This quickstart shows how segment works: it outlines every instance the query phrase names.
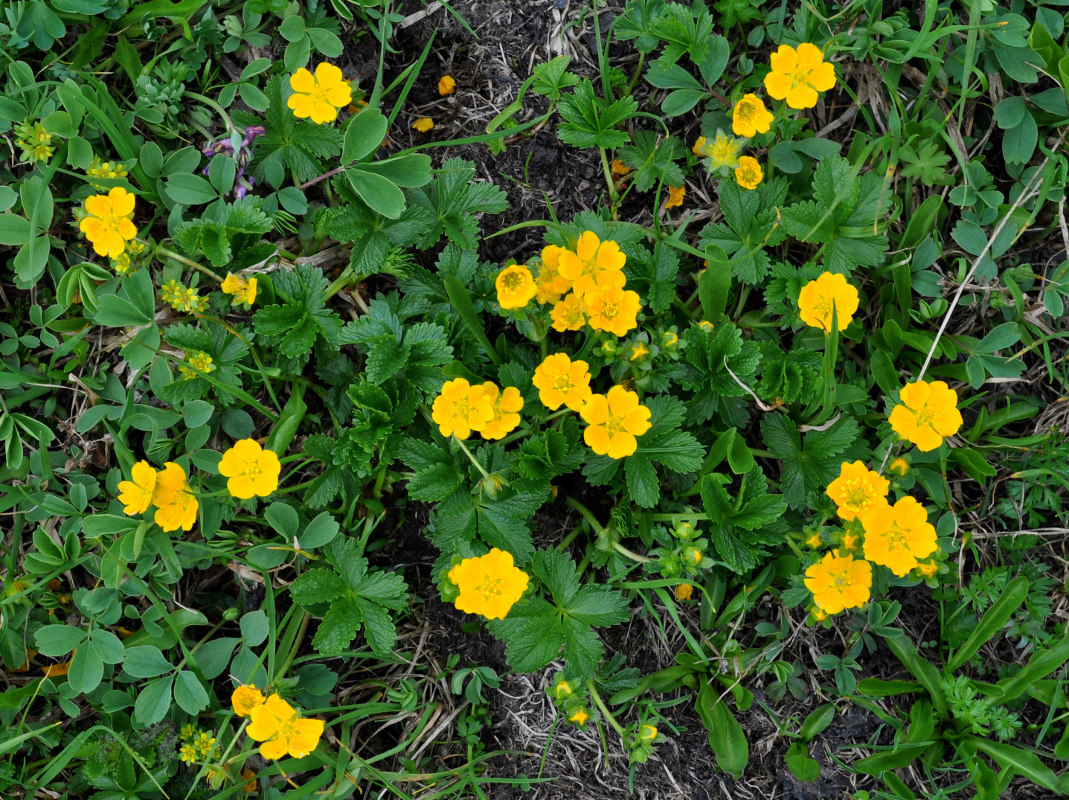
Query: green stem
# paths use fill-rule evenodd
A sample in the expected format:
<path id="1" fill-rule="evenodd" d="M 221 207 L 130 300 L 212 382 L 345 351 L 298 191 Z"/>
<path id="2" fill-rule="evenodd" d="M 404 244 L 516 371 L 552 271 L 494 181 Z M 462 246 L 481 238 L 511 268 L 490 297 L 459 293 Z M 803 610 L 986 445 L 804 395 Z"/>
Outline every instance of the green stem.
<path id="1" fill-rule="evenodd" d="M 564 552 L 582 531 L 582 526 L 576 526 L 558 545 L 556 549 L 560 552 Z"/>
<path id="2" fill-rule="evenodd" d="M 276 681 L 285 676 L 289 670 L 299 650 L 302 643 L 311 619 L 311 614 L 305 613 L 293 645 L 280 671 L 275 678 Z"/>
<path id="3" fill-rule="evenodd" d="M 603 169 L 603 173 L 607 184 L 612 212 L 613 220 L 617 215 L 618 205 L 619 199 L 615 187 L 610 165 L 608 160 L 606 151 L 604 147 L 599 147 L 600 156 Z"/>
<path id="4" fill-rule="evenodd" d="M 621 738 L 625 738 L 625 730 L 618 722 L 614 716 L 608 709 L 597 690 L 592 679 L 587 681 L 587 687 L 593 701 L 603 716 L 618 734 Z"/>
<path id="5" fill-rule="evenodd" d="M 213 271 L 195 262 L 188 258 L 160 245 L 155 245 L 155 255 L 158 257 L 165 257 L 186 265 L 212 278 L 221 284 L 224 280 Z"/>
<path id="6" fill-rule="evenodd" d="M 596 532 L 600 534 L 604 533 L 605 528 L 600 524 L 589 509 L 573 497 L 569 496 L 565 498 L 567 503 L 577 510 Z"/>
<path id="7" fill-rule="evenodd" d="M 467 456 L 471 462 L 477 469 L 481 473 L 483 477 L 489 479 L 490 476 L 485 469 L 474 457 L 462 440 L 454 435 L 454 439 L 461 449 Z"/>
<path id="8" fill-rule="evenodd" d="M 652 563 L 656 561 L 656 559 L 649 558 L 635 553 L 618 542 L 614 541 L 612 544 L 614 549 L 621 554 L 640 563 Z"/>

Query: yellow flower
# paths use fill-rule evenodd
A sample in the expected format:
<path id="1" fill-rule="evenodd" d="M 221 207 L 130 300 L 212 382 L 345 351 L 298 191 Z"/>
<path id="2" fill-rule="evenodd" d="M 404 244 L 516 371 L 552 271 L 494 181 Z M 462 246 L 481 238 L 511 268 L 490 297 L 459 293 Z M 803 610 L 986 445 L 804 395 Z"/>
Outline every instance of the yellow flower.
<path id="1" fill-rule="evenodd" d="M 434 122 L 432 118 L 428 117 L 419 117 L 411 126 L 420 133 L 426 133 L 434 128 Z"/>
<path id="2" fill-rule="evenodd" d="M 189 363 L 189 367 L 183 366 L 179 366 L 179 372 L 183 375 L 183 379 L 188 380 L 201 377 L 200 373 L 209 373 L 215 369 L 213 365 L 213 359 L 207 353 L 199 352 L 192 355 L 187 354 L 184 363 Z"/>
<path id="3" fill-rule="evenodd" d="M 124 506 L 124 513 L 128 515 L 143 514 L 151 504 L 157 478 L 156 470 L 145 460 L 140 460 L 131 467 L 131 480 L 118 483 L 118 499 Z"/>
<path id="4" fill-rule="evenodd" d="M 705 136 L 699 136 L 692 147 L 692 153 L 699 158 L 705 157 L 709 154 L 706 152 L 707 140 Z"/>
<path id="5" fill-rule="evenodd" d="M 652 412 L 646 407 L 641 405 L 637 394 L 618 385 L 612 387 L 606 395 L 592 394 L 586 401 L 580 411 L 581 416 L 589 425 L 584 431 L 584 440 L 597 455 L 608 455 L 615 460 L 635 454 L 637 447 L 637 437 L 646 433 L 652 426 L 649 420 Z"/>
<path id="6" fill-rule="evenodd" d="M 723 168 L 734 169 L 739 166 L 739 152 L 742 145 L 741 141 L 729 136 L 718 130 L 717 134 L 713 143 L 705 146 L 704 151 L 711 161 L 711 167 L 713 171 Z"/>
<path id="7" fill-rule="evenodd" d="M 555 303 L 550 313 L 552 321 L 552 327 L 559 332 L 581 330 L 586 323 L 586 317 L 583 311 L 582 299 L 574 293 L 568 293 L 563 299 Z"/>
<path id="8" fill-rule="evenodd" d="M 252 710 L 265 702 L 265 697 L 254 685 L 240 685 L 233 691 L 231 700 L 233 709 L 238 716 L 245 717 L 249 717 Z"/>
<path id="9" fill-rule="evenodd" d="M 260 748 L 260 754 L 267 759 L 277 759 L 287 754 L 294 758 L 302 758 L 310 753 L 316 748 L 325 726 L 323 720 L 304 719 L 299 717 L 297 711 L 277 694 L 273 694 L 262 704 L 252 709 L 250 713 L 250 723 L 246 728 L 247 735 L 256 741 L 263 742 Z"/>
<path id="10" fill-rule="evenodd" d="M 129 252 L 123 252 L 116 258 L 111 260 L 111 266 L 118 276 L 124 276 L 129 273 L 132 267 L 132 260 Z"/>
<path id="11" fill-rule="evenodd" d="M 811 613 L 815 621 L 822 621 L 828 618 L 828 612 L 825 611 L 818 606 L 814 606 L 811 610 Z"/>
<path id="12" fill-rule="evenodd" d="M 186 473 L 181 466 L 173 462 L 166 462 L 163 470 L 158 473 L 153 493 L 152 503 L 156 508 L 154 520 L 166 533 L 181 528 L 186 531 L 191 530 L 196 520 L 199 505 L 188 484 Z"/>
<path id="13" fill-rule="evenodd" d="M 933 560 L 919 563 L 916 569 L 917 569 L 918 573 L 926 579 L 930 579 L 934 577 L 939 573 L 940 567 L 939 563 Z"/>
<path id="14" fill-rule="evenodd" d="M 631 168 L 618 159 L 614 159 L 610 166 L 612 173 L 622 176 L 626 175 L 631 172 Z"/>
<path id="15" fill-rule="evenodd" d="M 135 197 L 121 187 L 114 187 L 105 195 L 92 195 L 84 201 L 84 215 L 79 224 L 80 231 L 84 233 L 98 255 L 116 258 L 124 251 L 126 241 L 136 238 L 137 230 L 131 220 L 135 205 Z"/>
<path id="16" fill-rule="evenodd" d="M 639 360 L 649 354 L 649 350 L 643 342 L 639 341 L 632 345 L 630 349 L 631 354 L 629 360 L 632 362 Z"/>
<path id="17" fill-rule="evenodd" d="M 917 381 L 906 385 L 900 391 L 900 403 L 892 409 L 889 419 L 892 429 L 904 439 L 914 444 L 923 452 L 934 450 L 942 444 L 944 437 L 957 433 L 963 423 L 961 414 L 957 407 L 958 396 L 944 381 Z"/>
<path id="18" fill-rule="evenodd" d="M 128 173 L 126 169 L 121 162 L 102 161 L 99 157 L 94 157 L 85 171 L 87 176 L 93 178 L 97 178 L 112 179 L 126 177 Z M 99 190 L 104 191 L 106 190 L 104 185 L 93 181 L 89 181 L 90 185 Z"/>
<path id="19" fill-rule="evenodd" d="M 837 614 L 844 610 L 861 606 L 869 600 L 872 581 L 872 567 L 867 561 L 829 552 L 822 560 L 811 565 L 807 568 L 804 580 L 805 586 L 813 594 L 816 607 L 827 614 Z"/>
<path id="20" fill-rule="evenodd" d="M 539 399 L 550 411 L 556 411 L 563 405 L 574 411 L 579 411 L 591 393 L 590 384 L 591 377 L 588 362 L 581 360 L 572 361 L 565 352 L 548 355 L 535 370 L 532 382 L 539 391 Z"/>
<path id="21" fill-rule="evenodd" d="M 712 332 L 714 328 L 713 324 L 707 320 L 701 320 L 698 324 L 701 329 L 707 332 Z"/>
<path id="22" fill-rule="evenodd" d="M 491 382 L 483 382 L 482 387 L 491 404 L 493 416 L 484 426 L 480 432 L 483 439 L 494 440 L 500 439 L 513 430 L 520 424 L 521 418 L 519 412 L 523 407 L 523 399 L 518 388 L 514 387 L 505 387 L 503 391 L 495 384 Z"/>
<path id="23" fill-rule="evenodd" d="M 565 699 L 572 695 L 574 691 L 570 683 L 561 676 L 558 677 L 551 691 L 552 696 L 559 700 Z"/>
<path id="24" fill-rule="evenodd" d="M 183 295 L 184 287 L 174 279 L 160 286 L 160 297 L 161 301 L 167 303 L 177 310 L 179 304 Z"/>
<path id="25" fill-rule="evenodd" d="M 513 309 L 525 307 L 536 294 L 537 288 L 531 273 L 525 265 L 513 265 L 502 270 L 497 277 L 495 284 L 498 301 L 502 309 Z"/>
<path id="26" fill-rule="evenodd" d="M 207 732 L 201 731 L 193 744 L 200 752 L 203 758 L 208 758 L 211 754 L 216 741 L 215 737 L 210 737 Z"/>
<path id="27" fill-rule="evenodd" d="M 446 96 L 454 93 L 456 85 L 455 79 L 449 75 L 445 75 L 438 81 L 438 91 L 441 96 Z"/>
<path id="28" fill-rule="evenodd" d="M 667 209 L 682 206 L 686 193 L 685 187 L 678 187 L 668 186 L 668 197 L 663 208 Z"/>
<path id="29" fill-rule="evenodd" d="M 834 68 L 830 63 L 823 62 L 823 52 L 812 43 L 801 43 L 796 50 L 788 45 L 781 45 L 770 57 L 771 70 L 764 80 L 765 87 L 771 97 L 778 100 L 786 100 L 788 106 L 794 109 L 807 109 L 816 106 L 818 93 L 830 90 L 836 83 Z"/>
<path id="30" fill-rule="evenodd" d="M 257 294 L 258 281 L 256 277 L 246 278 L 228 273 L 221 285 L 221 289 L 225 294 L 233 295 L 232 305 L 246 304 L 251 306 L 254 302 Z"/>
<path id="31" fill-rule="evenodd" d="M 845 276 L 825 272 L 802 287 L 798 300 L 801 320 L 809 326 L 829 332 L 832 322 L 833 308 L 836 314 L 838 331 L 842 331 L 848 326 L 859 305 L 859 295 L 857 289 L 847 282 Z"/>
<path id="32" fill-rule="evenodd" d="M 188 743 L 182 745 L 180 749 L 180 759 L 183 763 L 192 764 L 195 762 L 197 755 L 194 745 Z"/>
<path id="33" fill-rule="evenodd" d="M 644 742 L 652 742 L 657 738 L 658 730 L 655 726 L 648 724 L 642 724 L 638 730 L 638 740 Z"/>
<path id="34" fill-rule="evenodd" d="M 529 579 L 528 575 L 516 567 L 511 553 L 494 548 L 482 556 L 464 559 L 450 570 L 448 577 L 460 590 L 454 602 L 457 609 L 466 613 L 479 614 L 488 619 L 503 619 L 527 589 Z"/>
<path id="35" fill-rule="evenodd" d="M 341 68 L 322 61 L 316 68 L 314 76 L 307 68 L 300 68 L 288 79 L 293 92 L 286 104 L 298 118 L 308 118 L 317 125 L 332 122 L 337 118 L 338 110 L 350 104 L 352 97 L 350 85 L 345 81 Z"/>
<path id="36" fill-rule="evenodd" d="M 839 516 L 845 520 L 853 520 L 871 509 L 880 507 L 886 503 L 886 498 L 889 487 L 889 480 L 870 470 L 860 460 L 852 463 L 842 462 L 839 477 L 832 481 L 826 489 L 826 494 L 836 503 Z"/>
<path id="37" fill-rule="evenodd" d="M 560 256 L 566 249 L 555 245 L 549 245 L 541 250 L 541 263 L 536 281 L 536 299 L 539 304 L 555 303 L 567 292 L 571 290 L 571 281 L 560 275 L 559 268 Z"/>
<path id="38" fill-rule="evenodd" d="M 905 477 L 909 470 L 909 463 L 903 457 L 898 457 L 893 459 L 888 468 L 891 472 L 896 474 L 900 477 Z"/>
<path id="39" fill-rule="evenodd" d="M 197 731 L 192 725 L 187 723 L 180 728 L 179 738 L 184 741 L 193 737 Z"/>
<path id="40" fill-rule="evenodd" d="M 277 454 L 270 450 L 263 449 L 259 443 L 252 439 L 244 439 L 238 441 L 224 453 L 218 465 L 219 473 L 228 478 L 227 489 L 232 496 L 239 499 L 249 499 L 254 496 L 267 497 L 278 488 L 281 466 Z"/>
<path id="41" fill-rule="evenodd" d="M 859 537 L 857 533 L 853 532 L 843 532 L 841 539 L 841 550 L 852 551 L 857 549 L 859 542 Z"/>
<path id="42" fill-rule="evenodd" d="M 761 99 L 754 94 L 748 92 L 734 106 L 732 116 L 732 131 L 737 136 L 751 138 L 760 133 L 767 133 L 775 116 L 766 109 Z"/>
<path id="43" fill-rule="evenodd" d="M 432 405 L 432 420 L 437 423 L 442 437 L 454 435 L 459 439 L 467 439 L 473 430 L 479 431 L 494 418 L 493 405 L 482 386 L 474 387 L 464 378 L 456 378 L 445 383 Z"/>
<path id="44" fill-rule="evenodd" d="M 758 161 L 750 156 L 743 156 L 739 159 L 739 163 L 734 173 L 736 181 L 740 187 L 749 190 L 756 189 L 758 185 L 762 182 L 764 177 L 762 169 Z"/>
<path id="45" fill-rule="evenodd" d="M 819 532 L 813 532 L 805 541 L 806 546 L 814 550 L 819 549 L 823 543 Z"/>
<path id="46" fill-rule="evenodd" d="M 622 270 L 626 262 L 626 257 L 616 242 L 609 240 L 602 242 L 593 231 L 585 231 L 579 237 L 574 251 L 566 250 L 560 254 L 558 270 L 561 276 L 572 282 L 572 290 L 581 297 L 586 291 L 595 287 L 597 276 L 604 272 L 617 273 L 623 278 Z"/>
<path id="47" fill-rule="evenodd" d="M 887 504 L 867 512 L 860 517 L 865 532 L 864 541 L 864 555 L 869 561 L 887 567 L 898 577 L 903 577 L 918 565 L 920 559 L 926 558 L 937 550 L 937 536 L 934 527 L 929 523 L 926 508 L 912 497 L 908 496 L 902 498 L 892 506 Z"/>
<path id="48" fill-rule="evenodd" d="M 684 601 L 692 599 L 693 591 L 693 585 L 686 583 L 679 583 L 674 588 L 674 593 L 677 600 Z"/>
<path id="49" fill-rule="evenodd" d="M 640 298 L 636 292 L 623 289 L 623 274 L 619 272 L 604 272 L 598 274 L 595 285 L 583 295 L 583 305 L 588 324 L 596 330 L 608 331 L 618 336 L 624 336 L 631 330 L 637 327 L 637 315 L 641 308 Z"/>
<path id="50" fill-rule="evenodd" d="M 589 719 L 589 713 L 583 708 L 579 708 L 568 716 L 568 721 L 575 723 L 578 727 L 583 727 Z"/>

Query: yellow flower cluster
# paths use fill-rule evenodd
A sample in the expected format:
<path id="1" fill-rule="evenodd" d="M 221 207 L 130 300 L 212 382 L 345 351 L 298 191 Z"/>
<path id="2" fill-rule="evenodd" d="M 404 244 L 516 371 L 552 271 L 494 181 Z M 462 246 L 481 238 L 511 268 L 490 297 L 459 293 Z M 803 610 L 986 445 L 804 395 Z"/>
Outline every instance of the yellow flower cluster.
<path id="1" fill-rule="evenodd" d="M 232 305 L 236 306 L 243 304 L 249 307 L 253 304 L 257 295 L 258 281 L 256 277 L 245 278 L 228 272 L 220 287 L 223 293 L 233 296 Z"/>
<path id="2" fill-rule="evenodd" d="M 451 568 L 448 574 L 449 580 L 458 587 L 459 593 L 454 602 L 458 610 L 466 613 L 479 614 L 488 619 L 503 619 L 527 589 L 530 577 L 515 566 L 512 554 L 494 547 L 484 556 L 464 559 Z"/>
<path id="3" fill-rule="evenodd" d="M 186 286 L 175 280 L 171 280 L 160 286 L 160 297 L 161 301 L 168 304 L 177 312 L 199 314 L 207 310 L 210 299 L 206 296 L 201 296 L 195 288 Z"/>
<path id="4" fill-rule="evenodd" d="M 593 231 L 585 231 L 578 237 L 574 250 L 551 245 L 543 249 L 538 276 L 533 282 L 532 296 L 541 304 L 553 304 L 550 313 L 553 329 L 560 332 L 581 330 L 584 326 L 622 336 L 637 327 L 637 315 L 641 309 L 641 300 L 636 292 L 625 289 L 626 279 L 623 270 L 627 259 L 615 241 L 602 241 Z"/>
<path id="5" fill-rule="evenodd" d="M 216 745 L 216 738 L 211 736 L 208 732 L 187 724 L 182 727 L 179 734 L 179 739 L 183 742 L 179 750 L 179 757 L 182 762 L 188 764 L 194 764 L 198 759 L 205 760 L 211 758 L 217 758 L 219 754 L 219 749 Z"/>
<path id="6" fill-rule="evenodd" d="M 143 514 L 151 506 L 155 507 L 154 521 L 166 532 L 180 529 L 187 531 L 191 530 L 196 519 L 199 505 L 189 486 L 185 470 L 175 462 L 167 462 L 163 470 L 157 471 L 146 461 L 140 460 L 131 468 L 131 479 L 122 481 L 118 485 L 118 499 L 127 515 Z"/>
<path id="7" fill-rule="evenodd" d="M 293 93 L 286 103 L 297 118 L 307 118 L 319 125 L 337 120 L 338 110 L 349 105 L 352 99 L 352 91 L 340 68 L 326 62 L 321 62 L 315 69 L 314 74 L 305 68 L 298 69 L 289 79 Z"/>
<path id="8" fill-rule="evenodd" d="M 209 373 L 215 370 L 212 357 L 206 353 L 202 352 L 187 353 L 184 359 L 183 364 L 178 367 L 179 373 L 183 376 L 183 380 L 190 380 L 201 376 L 202 373 Z M 190 366 L 183 366 L 187 364 Z"/>
<path id="9" fill-rule="evenodd" d="M 492 382 L 473 385 L 464 378 L 456 378 L 445 383 L 432 404 L 432 417 L 443 437 L 455 436 L 459 440 L 467 439 L 473 431 L 479 432 L 484 439 L 492 440 L 501 439 L 519 425 L 521 418 L 519 412 L 523 406 L 523 399 L 517 387 L 506 387 L 502 389 Z"/>
<path id="10" fill-rule="evenodd" d="M 591 376 L 588 362 L 581 360 L 572 361 L 566 353 L 556 353 L 546 357 L 536 369 L 532 381 L 539 392 L 539 399 L 549 410 L 556 411 L 563 405 L 579 414 L 588 425 L 584 432 L 584 441 L 599 455 L 607 455 L 615 459 L 633 455 L 637 449 L 637 439 L 651 428 L 649 409 L 641 405 L 637 393 L 615 385 L 605 395 L 593 393 L 590 387 Z"/>
<path id="11" fill-rule="evenodd" d="M 52 144 L 52 135 L 46 130 L 41 122 L 35 122 L 31 124 L 24 122 L 13 126 L 16 134 L 16 144 L 22 151 L 22 160 L 26 162 L 46 161 L 52 157 L 55 148 Z"/>
<path id="12" fill-rule="evenodd" d="M 303 718 L 295 708 L 277 694 L 266 697 L 254 686 L 243 685 L 236 688 L 231 698 L 233 710 L 237 715 L 249 718 L 249 723 L 245 730 L 248 736 L 255 741 L 262 743 L 259 749 L 260 755 L 266 759 L 278 759 L 286 755 L 295 758 L 302 758 L 314 751 L 325 729 L 325 723 L 321 720 Z"/>
<path id="13" fill-rule="evenodd" d="M 115 258 L 122 254 L 126 246 L 126 242 L 136 237 L 137 231 L 132 221 L 135 204 L 134 196 L 121 187 L 114 187 L 105 195 L 92 195 L 85 200 L 79 228 L 93 246 L 94 251 L 99 255 Z"/>
<path id="14" fill-rule="evenodd" d="M 128 172 L 124 165 L 120 162 L 104 161 L 98 157 L 94 157 L 85 171 L 87 176 L 91 178 L 115 179 L 127 177 Z M 89 180 L 91 186 L 101 191 L 106 191 L 105 185 Z"/>
<path id="15" fill-rule="evenodd" d="M 840 476 L 829 484 L 825 492 L 836 504 L 838 514 L 846 523 L 855 523 L 842 533 L 840 548 L 807 568 L 804 583 L 814 597 L 815 607 L 825 616 L 861 606 L 869 600 L 872 582 L 872 564 L 886 567 L 900 578 L 915 570 L 928 578 L 938 570 L 938 564 L 921 564 L 922 560 L 937 552 L 937 532 L 928 521 L 925 507 L 911 496 L 904 496 L 892 505 L 887 496 L 891 483 L 860 461 L 841 463 Z M 864 559 L 855 559 L 852 553 L 859 549 L 859 540 Z M 813 548 L 822 544 L 819 535 L 814 533 Z"/>

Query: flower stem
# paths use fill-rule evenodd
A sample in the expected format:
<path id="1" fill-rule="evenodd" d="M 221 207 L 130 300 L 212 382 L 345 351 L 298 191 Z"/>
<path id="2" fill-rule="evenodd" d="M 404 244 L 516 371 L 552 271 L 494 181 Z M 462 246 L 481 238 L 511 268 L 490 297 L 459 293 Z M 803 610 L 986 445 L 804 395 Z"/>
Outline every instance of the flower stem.
<path id="1" fill-rule="evenodd" d="M 212 278 L 221 284 L 224 280 L 218 274 L 194 261 L 158 244 L 155 247 L 155 256 L 170 259 L 186 265 Z"/>
<path id="2" fill-rule="evenodd" d="M 477 461 L 461 439 L 454 435 L 454 439 L 461 449 L 467 456 L 471 462 L 477 469 L 481 473 L 484 478 L 489 479 L 490 476 L 482 465 Z"/>
<path id="3" fill-rule="evenodd" d="M 587 681 L 587 687 L 593 701 L 604 717 L 618 734 L 623 739 L 625 735 L 625 730 L 619 723 L 614 716 L 608 709 L 597 690 L 592 679 Z"/>

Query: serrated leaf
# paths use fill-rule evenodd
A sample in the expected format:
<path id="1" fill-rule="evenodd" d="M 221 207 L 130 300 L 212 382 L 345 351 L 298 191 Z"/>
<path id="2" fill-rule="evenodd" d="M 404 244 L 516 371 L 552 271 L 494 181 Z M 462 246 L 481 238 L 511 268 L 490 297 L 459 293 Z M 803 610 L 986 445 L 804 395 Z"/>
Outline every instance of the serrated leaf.
<path id="1" fill-rule="evenodd" d="M 603 585 L 585 585 L 563 608 L 568 615 L 585 624 L 597 627 L 607 627 L 623 623 L 630 618 L 629 603 L 623 594 Z"/>
<path id="2" fill-rule="evenodd" d="M 332 601 L 343 595 L 347 589 L 345 581 L 331 569 L 315 568 L 307 571 L 298 577 L 290 586 L 290 593 L 294 600 L 304 606 Z"/>
<path id="3" fill-rule="evenodd" d="M 344 598 L 332 604 L 321 621 L 313 641 L 316 650 L 324 655 L 339 655 L 345 653 L 360 627 L 362 618 L 360 607 L 352 599 Z"/>
<path id="4" fill-rule="evenodd" d="M 505 619 L 490 622 L 488 626 L 493 633 L 505 642 L 507 663 L 512 669 L 522 673 L 534 672 L 545 667 L 558 655 L 564 642 L 564 629 L 552 605 L 538 597 L 532 597 L 514 605 Z"/>
<path id="5" fill-rule="evenodd" d="M 357 603 L 363 620 L 365 637 L 374 652 L 381 657 L 386 657 L 390 655 L 396 642 L 396 628 L 387 610 L 381 605 L 366 599 L 358 599 Z"/>

